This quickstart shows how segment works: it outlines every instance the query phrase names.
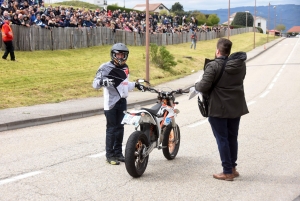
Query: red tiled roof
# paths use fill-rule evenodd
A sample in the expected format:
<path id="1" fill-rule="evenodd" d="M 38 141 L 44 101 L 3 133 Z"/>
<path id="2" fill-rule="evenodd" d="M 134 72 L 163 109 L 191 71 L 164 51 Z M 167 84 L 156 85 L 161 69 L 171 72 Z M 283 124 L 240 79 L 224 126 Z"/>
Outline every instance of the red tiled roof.
<path id="1" fill-rule="evenodd" d="M 295 32 L 300 33 L 300 26 L 295 26 L 293 27 L 286 32 Z"/>

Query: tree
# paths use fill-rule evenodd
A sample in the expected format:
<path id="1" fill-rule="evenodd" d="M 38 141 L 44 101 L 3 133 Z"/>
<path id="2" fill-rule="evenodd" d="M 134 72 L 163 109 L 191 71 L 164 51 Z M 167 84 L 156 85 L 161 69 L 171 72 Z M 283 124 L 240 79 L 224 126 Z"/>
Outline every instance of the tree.
<path id="1" fill-rule="evenodd" d="M 237 12 L 235 16 L 233 22 L 232 20 L 232 25 L 235 25 L 246 26 L 246 22 L 247 23 L 247 27 L 252 27 L 253 25 L 254 19 L 251 13 L 241 12 Z M 247 19 L 246 21 L 246 17 L 247 15 Z"/>
<path id="2" fill-rule="evenodd" d="M 177 2 L 173 5 L 172 6 L 171 11 L 173 12 L 180 11 L 184 11 L 183 8 L 183 6 L 178 2 Z"/>
<path id="3" fill-rule="evenodd" d="M 286 29 L 285 25 L 281 24 L 277 25 L 275 29 L 281 32 L 285 30 Z"/>
<path id="4" fill-rule="evenodd" d="M 193 11 L 190 15 L 194 17 L 196 20 L 197 18 L 197 25 L 204 25 L 202 24 L 206 23 L 207 20 L 204 14 L 198 11 Z"/>
<path id="5" fill-rule="evenodd" d="M 207 20 L 209 22 L 213 25 L 218 25 L 220 21 L 220 19 L 216 14 L 213 14 L 209 15 L 209 16 Z"/>

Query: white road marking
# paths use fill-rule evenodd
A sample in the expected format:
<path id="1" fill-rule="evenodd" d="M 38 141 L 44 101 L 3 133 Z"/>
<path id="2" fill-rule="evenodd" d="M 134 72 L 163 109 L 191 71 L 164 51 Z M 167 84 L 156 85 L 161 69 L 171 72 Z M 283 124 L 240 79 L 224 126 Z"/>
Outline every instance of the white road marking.
<path id="1" fill-rule="evenodd" d="M 249 106 L 256 103 L 256 101 L 249 101 L 251 102 L 247 103 L 247 106 Z"/>
<path id="2" fill-rule="evenodd" d="M 261 96 L 260 94 L 260 98 L 264 98 L 270 91 L 269 90 L 265 91 Z"/>
<path id="3" fill-rule="evenodd" d="M 29 177 L 34 176 L 38 174 L 42 173 L 42 171 L 37 171 L 33 172 L 27 173 L 20 175 L 10 178 L 2 180 L 0 180 L 0 185 L 1 185 L 12 182 L 23 179 Z"/>
<path id="4" fill-rule="evenodd" d="M 99 158 L 106 155 L 106 152 L 104 151 L 97 154 L 94 154 L 87 157 L 94 158 Z M 126 146 L 124 146 L 126 145 L 122 146 L 122 150 L 124 150 Z"/>
<path id="5" fill-rule="evenodd" d="M 270 89 L 271 91 L 272 87 L 273 89 L 274 83 L 272 83 L 270 84 L 268 89 Z"/>
<path id="6" fill-rule="evenodd" d="M 195 127 L 208 122 L 208 119 L 204 119 L 206 120 L 203 120 L 199 122 L 189 125 L 188 127 L 193 128 L 191 127 Z"/>
<path id="7" fill-rule="evenodd" d="M 104 156 L 106 152 L 103 152 L 96 154 L 88 156 L 88 157 L 93 158 L 98 158 Z"/>
<path id="8" fill-rule="evenodd" d="M 277 81 L 278 77 L 275 77 L 272 82 L 273 83 L 275 83 Z"/>

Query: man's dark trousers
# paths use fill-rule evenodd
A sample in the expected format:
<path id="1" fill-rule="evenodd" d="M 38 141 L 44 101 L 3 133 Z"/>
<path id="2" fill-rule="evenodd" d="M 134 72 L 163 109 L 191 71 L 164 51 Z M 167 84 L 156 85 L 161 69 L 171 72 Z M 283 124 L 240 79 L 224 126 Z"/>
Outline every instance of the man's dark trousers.
<path id="1" fill-rule="evenodd" d="M 232 168 L 233 168 L 237 165 L 236 163 L 238 151 L 238 142 L 237 142 L 239 126 L 240 121 L 240 117 L 232 119 L 226 118 L 209 117 L 208 119 L 211 125 L 212 129 L 213 132 L 217 142 L 221 160 L 222 161 L 223 171 L 224 174 L 232 174 Z"/>
<path id="2" fill-rule="evenodd" d="M 106 129 L 106 157 L 109 158 L 114 157 L 118 157 L 123 154 L 122 153 L 122 146 L 124 131 L 124 125 L 122 124 L 121 123 L 124 116 L 124 111 L 128 110 L 127 109 L 127 101 L 125 98 L 121 98 L 115 105 L 112 109 L 104 111 L 106 118 L 107 122 Z"/>
<path id="3" fill-rule="evenodd" d="M 14 61 L 15 59 L 14 51 L 13 42 L 11 41 L 8 41 L 4 42 L 6 47 L 4 55 L 1 57 L 4 59 L 6 59 L 8 55 L 9 54 L 10 54 L 11 60 Z"/>

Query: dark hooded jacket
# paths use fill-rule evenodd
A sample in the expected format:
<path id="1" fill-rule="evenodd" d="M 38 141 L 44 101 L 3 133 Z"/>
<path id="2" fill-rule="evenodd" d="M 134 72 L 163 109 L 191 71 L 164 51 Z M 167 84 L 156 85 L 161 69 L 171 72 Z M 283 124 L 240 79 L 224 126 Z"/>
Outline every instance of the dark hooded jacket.
<path id="1" fill-rule="evenodd" d="M 244 88 L 243 83 L 246 73 L 246 66 L 245 62 L 247 58 L 246 52 L 237 52 L 229 56 L 222 76 L 219 81 L 210 94 L 208 112 L 208 116 L 222 118 L 236 118 L 248 113 L 249 113 L 246 103 L 244 92 Z M 208 63 L 205 67 L 204 73 L 201 81 L 196 83 L 195 86 L 196 90 L 201 92 L 206 95 L 208 95 L 210 91 L 212 84 L 215 83 L 222 70 L 222 66 L 225 61 L 226 57 L 220 57 Z"/>

